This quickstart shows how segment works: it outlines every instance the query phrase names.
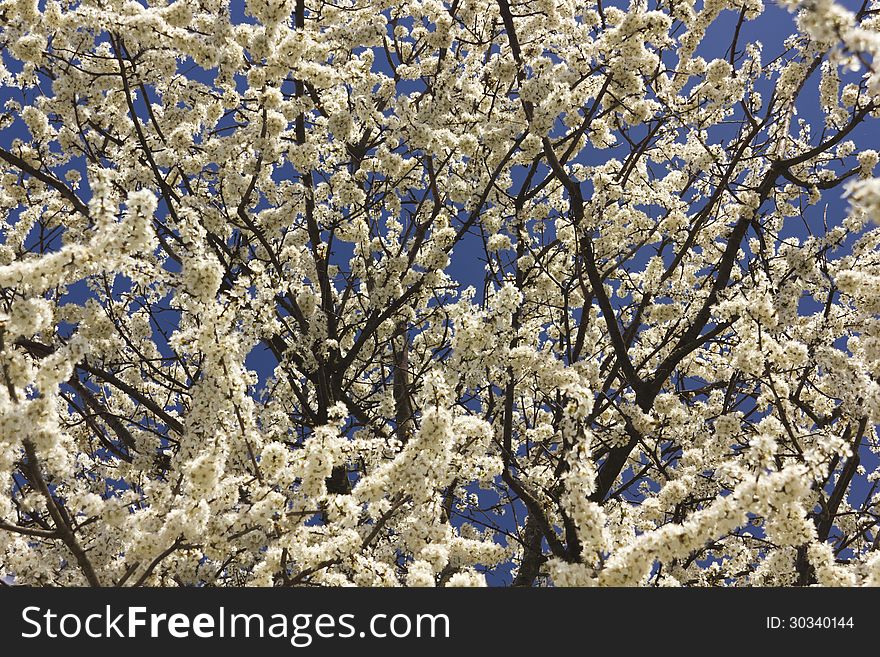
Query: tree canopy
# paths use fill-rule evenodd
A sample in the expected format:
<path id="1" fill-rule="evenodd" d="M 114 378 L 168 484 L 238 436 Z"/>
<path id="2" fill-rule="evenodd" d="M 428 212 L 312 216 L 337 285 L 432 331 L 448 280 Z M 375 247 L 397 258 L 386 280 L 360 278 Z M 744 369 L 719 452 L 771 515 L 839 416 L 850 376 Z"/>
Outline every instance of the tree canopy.
<path id="1" fill-rule="evenodd" d="M 879 585 L 880 229 L 880 182 L 872 176 L 880 147 L 880 4 L 744 0 L 451 0 L 1 0 L 0 10 L 0 571 L 18 583 L 79 586 L 514 585 Z"/>

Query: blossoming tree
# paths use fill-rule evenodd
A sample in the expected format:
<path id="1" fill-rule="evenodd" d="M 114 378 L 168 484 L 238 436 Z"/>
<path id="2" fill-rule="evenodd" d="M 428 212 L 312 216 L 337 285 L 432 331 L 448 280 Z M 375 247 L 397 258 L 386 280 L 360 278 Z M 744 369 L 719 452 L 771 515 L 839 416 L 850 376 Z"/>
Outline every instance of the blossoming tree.
<path id="1" fill-rule="evenodd" d="M 172 0 L 1 0 L 0 234 L 0 570 L 17 583 L 61 585 L 476 585 L 504 581 L 519 585 L 880 585 L 877 425 L 880 421 L 880 230 L 869 221 L 880 211 L 880 182 L 874 179 L 880 97 L 880 1 L 847 7 L 824 0 L 765 7 L 760 0 L 505 1 L 500 0 Z M 770 19 L 776 27 L 756 43 L 754 27 Z"/>

